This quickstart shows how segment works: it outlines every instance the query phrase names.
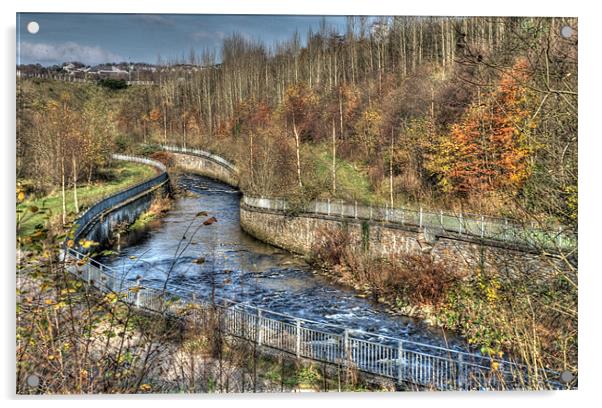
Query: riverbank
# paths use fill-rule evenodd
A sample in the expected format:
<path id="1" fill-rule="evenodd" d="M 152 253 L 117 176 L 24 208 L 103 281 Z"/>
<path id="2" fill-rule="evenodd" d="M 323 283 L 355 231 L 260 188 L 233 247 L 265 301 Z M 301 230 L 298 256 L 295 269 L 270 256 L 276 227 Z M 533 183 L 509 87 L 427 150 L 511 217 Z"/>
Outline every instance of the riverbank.
<path id="1" fill-rule="evenodd" d="M 250 341 L 227 335 L 221 330 L 220 317 L 213 309 L 186 308 L 176 318 L 149 313 L 123 301 L 125 294 L 102 293 L 82 284 L 81 280 L 67 272 L 68 264 L 48 262 L 36 252 L 26 262 L 35 264 L 44 273 L 24 274 L 20 276 L 17 308 L 21 317 L 17 322 L 17 361 L 16 390 L 18 394 L 98 394 L 204 392 L 214 393 L 348 391 L 380 391 L 393 390 L 391 382 L 366 377 L 355 370 L 340 366 L 336 367 L 300 360 L 289 354 L 270 351 Z M 39 384 L 34 387 L 29 380 L 34 372 Z"/>
<path id="2" fill-rule="evenodd" d="M 102 177 L 89 184 L 78 187 L 77 194 L 80 211 L 100 199 L 150 178 L 156 173 L 155 169 L 146 165 L 122 161 L 113 161 L 109 167 L 101 172 Z M 17 206 L 17 237 L 24 237 L 32 234 L 38 225 L 58 230 L 61 222 L 62 200 L 60 188 L 50 194 L 40 197 L 36 196 L 34 192 L 28 193 L 24 181 L 17 180 L 17 194 L 22 193 L 22 197 Z M 75 216 L 75 203 L 72 187 L 65 192 L 65 204 L 68 221 L 73 221 Z"/>
<path id="3" fill-rule="evenodd" d="M 342 230 L 322 231 L 309 257 L 320 272 L 338 284 L 345 285 L 386 306 L 391 313 L 419 318 L 430 325 L 455 332 L 485 355 L 524 363 L 533 371 L 544 368 L 576 370 L 577 364 L 576 320 L 577 306 L 576 288 L 573 284 L 576 274 L 550 266 L 550 271 L 543 277 L 523 265 L 510 275 L 502 270 L 476 264 L 470 274 L 458 274 L 445 265 L 432 260 L 428 255 L 410 255 L 390 257 L 373 257 L 351 244 Z"/>
<path id="4" fill-rule="evenodd" d="M 526 362 L 532 370 L 543 368 L 576 370 L 576 303 L 576 266 L 563 257 L 552 257 L 517 250 L 469 243 L 465 240 L 443 239 L 434 243 L 418 232 L 413 236 L 399 234 L 384 240 L 381 231 L 369 231 L 362 225 L 353 229 L 356 234 L 352 248 L 357 251 L 346 260 L 337 259 L 318 273 L 332 282 L 352 289 L 362 297 L 379 303 L 390 313 L 397 316 L 411 316 L 433 327 L 443 328 L 456 332 L 484 355 Z M 244 204 L 241 208 L 241 226 L 252 235 L 263 241 L 300 253 L 309 254 L 312 245 L 321 240 L 314 239 L 320 223 L 313 219 L 247 208 Z M 357 263 L 364 255 L 357 254 L 368 240 L 370 250 L 394 249 L 388 253 L 373 253 L 370 259 Z M 352 230 L 345 222 L 332 222 L 333 226 L 341 230 Z M 339 239 L 325 245 L 329 251 L 341 243 Z M 387 279 L 382 279 L 382 270 L 394 271 Z M 405 259 L 404 273 L 399 274 L 399 262 Z M 449 265 L 440 265 L 443 259 Z M 367 279 L 361 274 L 373 275 Z M 424 292 L 421 296 L 414 296 L 418 292 Z"/>

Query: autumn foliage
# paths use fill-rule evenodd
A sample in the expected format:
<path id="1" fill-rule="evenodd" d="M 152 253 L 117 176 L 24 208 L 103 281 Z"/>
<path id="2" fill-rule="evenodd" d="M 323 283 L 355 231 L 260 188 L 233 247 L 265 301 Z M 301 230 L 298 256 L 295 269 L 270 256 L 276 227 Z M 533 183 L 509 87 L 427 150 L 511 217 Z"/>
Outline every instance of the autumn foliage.
<path id="1" fill-rule="evenodd" d="M 509 72 L 503 74 L 496 89 L 484 97 L 484 101 L 474 103 L 465 114 L 461 122 L 452 125 L 450 133 L 443 138 L 433 165 L 441 175 L 441 184 L 446 191 L 468 194 L 498 189 L 513 193 L 519 190 L 531 173 L 531 158 L 535 148 L 530 140 L 530 134 L 535 125 L 531 118 L 532 114 L 528 107 L 529 92 L 525 84 L 528 79 L 526 59 L 519 59 Z"/>
<path id="2" fill-rule="evenodd" d="M 314 263 L 321 267 L 333 270 L 339 279 L 344 283 L 368 289 L 374 296 L 393 301 L 400 299 L 412 302 L 412 304 L 438 306 L 444 301 L 448 292 L 454 284 L 458 283 L 463 277 L 447 265 L 439 261 L 434 260 L 431 256 L 420 254 L 399 254 L 386 257 L 376 257 L 368 252 L 361 250 L 362 246 L 355 241 L 353 236 L 346 230 L 338 228 L 320 228 L 316 234 L 317 238 L 312 249 L 312 259 Z"/>

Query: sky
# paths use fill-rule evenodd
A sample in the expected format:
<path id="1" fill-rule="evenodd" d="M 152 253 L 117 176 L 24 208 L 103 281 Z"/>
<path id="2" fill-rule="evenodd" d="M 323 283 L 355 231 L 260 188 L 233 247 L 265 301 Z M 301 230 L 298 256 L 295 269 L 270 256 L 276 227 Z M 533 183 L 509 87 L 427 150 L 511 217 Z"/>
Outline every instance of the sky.
<path id="1" fill-rule="evenodd" d="M 323 16 L 249 15 L 203 15 L 181 14 L 98 14 L 58 13 L 17 13 L 17 64 L 39 63 L 46 66 L 71 61 L 77 61 L 91 65 L 107 62 L 137 62 L 158 63 L 158 55 L 165 61 L 189 56 L 191 48 L 198 54 L 204 49 L 215 49 L 218 53 L 223 39 L 229 35 L 236 32 L 249 39 L 260 40 L 269 46 L 281 41 L 290 39 L 297 29 L 302 39 L 310 28 L 317 32 Z M 326 24 L 342 33 L 345 29 L 345 16 L 325 16 Z M 27 24 L 33 21 L 38 22 L 39 30 L 35 35 L 27 31 Z"/>

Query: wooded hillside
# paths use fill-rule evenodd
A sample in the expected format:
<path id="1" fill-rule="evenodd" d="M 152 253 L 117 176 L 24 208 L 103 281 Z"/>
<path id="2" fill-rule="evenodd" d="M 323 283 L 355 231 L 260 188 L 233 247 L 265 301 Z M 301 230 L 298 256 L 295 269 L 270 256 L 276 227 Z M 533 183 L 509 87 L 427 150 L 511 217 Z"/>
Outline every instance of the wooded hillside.
<path id="1" fill-rule="evenodd" d="M 27 177 L 43 173 L 48 182 L 59 183 L 63 173 L 69 179 L 86 178 L 105 151 L 112 148 L 127 149 L 139 143 L 161 142 L 210 149 L 235 161 L 244 170 L 243 189 L 258 194 L 308 198 L 333 197 L 392 205 L 441 207 L 576 225 L 577 165 L 577 19 L 545 18 L 490 18 L 392 17 L 377 19 L 349 17 L 345 34 L 338 34 L 325 25 L 303 38 L 298 35 L 272 48 L 235 34 L 225 39 L 218 56 L 215 51 L 191 52 L 187 62 L 198 69 L 182 71 L 177 60 L 169 72 L 157 73 L 156 86 L 140 86 L 122 90 L 83 89 L 94 85 L 73 85 L 53 93 L 51 85 L 23 79 L 19 88 L 18 174 Z M 74 160 L 59 160 L 54 156 L 66 148 L 79 153 L 60 155 Z M 71 110 L 81 112 L 82 123 L 69 119 Z M 570 36 L 560 34 L 565 25 L 574 29 Z"/>

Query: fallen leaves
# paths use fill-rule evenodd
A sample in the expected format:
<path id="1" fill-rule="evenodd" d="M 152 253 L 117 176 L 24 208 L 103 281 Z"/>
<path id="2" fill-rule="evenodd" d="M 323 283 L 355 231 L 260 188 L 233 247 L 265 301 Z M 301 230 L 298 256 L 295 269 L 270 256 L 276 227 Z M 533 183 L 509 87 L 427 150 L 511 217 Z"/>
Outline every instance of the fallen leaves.
<path id="1" fill-rule="evenodd" d="M 207 226 L 212 224 L 218 221 L 217 220 L 215 217 L 211 217 L 209 218 L 203 222 L 203 225 Z"/>

